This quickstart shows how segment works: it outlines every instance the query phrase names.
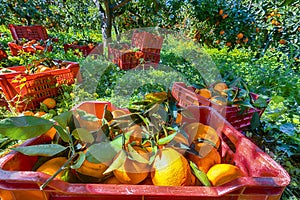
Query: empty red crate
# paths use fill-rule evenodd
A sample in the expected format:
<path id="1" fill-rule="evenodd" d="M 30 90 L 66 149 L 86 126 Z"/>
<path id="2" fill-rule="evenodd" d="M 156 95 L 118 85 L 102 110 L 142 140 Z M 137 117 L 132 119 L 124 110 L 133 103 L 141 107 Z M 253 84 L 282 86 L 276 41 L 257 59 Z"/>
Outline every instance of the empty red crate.
<path id="1" fill-rule="evenodd" d="M 171 199 L 180 200 L 207 199 L 237 200 L 240 199 L 248 200 L 259 199 L 279 200 L 285 188 L 290 183 L 290 176 L 283 168 L 227 122 L 220 114 L 210 107 L 204 107 L 192 106 L 187 108 L 194 114 L 197 121 L 210 126 L 216 129 L 221 139 L 221 148 L 222 162 L 233 163 L 242 170 L 245 176 L 223 185 L 215 187 L 195 186 L 165 186 L 143 185 L 125 185 L 86 183 L 69 183 L 56 179 L 50 182 L 44 190 L 40 191 L 39 186 L 47 180 L 50 176 L 43 173 L 31 171 L 32 168 L 37 161 L 38 157 L 34 156 L 27 156 L 17 152 L 12 152 L 0 159 L 0 196 L 6 200 L 19 199 L 25 200 L 34 199 L 70 199 L 74 200 L 111 199 Z M 94 114 L 100 118 L 103 114 L 104 106 L 108 104 L 108 109 L 116 109 L 108 102 L 103 102 L 91 101 L 89 102 L 84 102 L 76 107 L 89 113 Z M 44 143 L 49 143 L 52 139 L 45 134 L 39 137 L 29 140 L 24 143 L 25 146 Z M 193 121 L 185 121 L 188 123 Z"/>
<path id="2" fill-rule="evenodd" d="M 24 38 L 30 40 L 45 40 L 49 39 L 46 29 L 42 26 L 41 25 L 25 26 L 9 24 L 9 26 L 8 24 L 11 33 L 14 40 L 18 40 L 22 38 Z"/>
<path id="3" fill-rule="evenodd" d="M 22 66 L 9 67 L 8 69 L 16 71 L 15 72 L 0 74 L 0 86 L 3 93 L 7 101 L 13 106 L 20 112 L 27 109 L 33 109 L 38 107 L 40 102 L 46 99 L 44 98 L 57 96 L 59 87 L 56 87 L 62 84 L 71 84 L 75 82 L 75 77 L 79 81 L 81 81 L 81 77 L 79 64 L 75 62 L 67 62 L 66 68 L 54 70 L 32 74 L 25 74 L 26 67 Z"/>
<path id="4" fill-rule="evenodd" d="M 206 98 L 195 93 L 195 88 L 191 86 L 186 86 L 185 83 L 179 82 L 175 82 L 173 85 L 172 89 L 172 93 L 173 95 L 179 103 L 179 105 L 185 107 L 190 105 L 209 106 L 214 108 L 215 109 L 224 116 L 225 116 L 228 121 L 238 130 L 243 130 L 248 127 L 250 126 L 250 123 L 253 115 L 256 111 L 260 117 L 263 113 L 265 109 L 253 108 L 246 108 L 248 109 L 242 111 L 240 107 L 234 106 L 222 106 L 215 103 Z M 259 95 L 253 93 L 249 93 L 254 100 L 258 99 Z"/>
<path id="5" fill-rule="evenodd" d="M 87 56 L 91 53 L 98 55 L 103 55 L 103 47 L 102 43 L 101 45 L 88 46 L 90 45 L 80 45 L 68 44 L 64 44 L 64 51 L 66 52 L 70 49 L 75 50 L 77 49 L 82 52 L 83 56 Z"/>
<path id="6" fill-rule="evenodd" d="M 134 31 L 132 37 L 132 46 L 138 48 L 143 51 L 149 52 L 156 51 L 152 53 L 160 53 L 160 49 L 161 50 L 164 38 L 161 36 L 147 32 L 143 31 L 143 32 Z"/>
<path id="7" fill-rule="evenodd" d="M 127 70 L 135 68 L 140 64 L 141 64 L 148 67 L 151 66 L 156 68 L 160 60 L 160 54 L 158 53 L 149 52 L 141 51 L 134 52 L 129 49 L 129 46 L 124 45 L 124 49 L 118 49 L 113 47 L 109 45 L 108 50 L 108 56 L 111 61 L 116 64 L 121 68 L 119 69 Z"/>

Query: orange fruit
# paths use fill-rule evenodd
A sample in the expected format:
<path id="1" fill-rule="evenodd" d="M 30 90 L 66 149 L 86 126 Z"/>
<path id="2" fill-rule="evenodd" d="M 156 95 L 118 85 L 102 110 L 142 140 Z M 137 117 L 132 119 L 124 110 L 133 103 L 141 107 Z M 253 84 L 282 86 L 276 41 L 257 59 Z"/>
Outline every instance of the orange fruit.
<path id="1" fill-rule="evenodd" d="M 146 179 L 149 174 L 150 168 L 149 164 L 147 163 L 142 163 L 135 160 L 130 159 L 128 155 L 122 164 L 119 168 L 114 170 L 113 173 L 118 180 L 122 183 L 127 184 L 134 184 L 134 185 L 139 183 Z M 140 147 L 136 146 L 133 146 L 137 153 L 138 153 L 147 160 L 149 160 L 149 153 L 145 150 Z M 118 153 L 117 156 L 119 155 Z"/>
<path id="2" fill-rule="evenodd" d="M 212 102 L 218 104 L 216 105 L 226 106 L 227 104 L 227 99 L 221 96 L 215 96 L 210 99 L 211 101 Z"/>
<path id="3" fill-rule="evenodd" d="M 259 33 L 260 31 L 260 30 L 257 26 L 256 28 L 256 32 Z"/>
<path id="4" fill-rule="evenodd" d="M 34 115 L 34 116 L 39 117 L 41 117 L 47 113 L 43 111 L 37 111 Z"/>
<path id="5" fill-rule="evenodd" d="M 220 40 L 216 40 L 215 42 L 216 44 L 220 44 Z"/>
<path id="6" fill-rule="evenodd" d="M 171 148 L 164 148 L 159 151 L 154 160 L 151 173 L 151 178 L 154 185 L 163 186 L 182 186 L 195 185 L 194 181 L 196 180 L 192 178 L 192 176 L 191 169 L 187 160 L 184 156 L 175 150 Z"/>
<path id="7" fill-rule="evenodd" d="M 189 136 L 189 142 L 191 143 L 195 143 L 195 150 L 201 154 L 205 153 L 202 151 L 207 151 L 204 147 L 202 150 L 203 145 L 208 144 L 216 145 L 215 146 L 217 149 L 220 145 L 220 139 L 215 129 L 207 125 L 197 122 L 193 122 L 185 126 L 184 129 Z M 208 142 L 200 142 L 197 140 L 205 140 Z M 203 154 L 206 155 L 207 153 Z"/>
<path id="8" fill-rule="evenodd" d="M 55 108 L 56 104 L 56 100 L 52 98 L 47 98 L 43 100 L 42 103 L 46 105 L 48 109 L 52 109 Z"/>
<path id="9" fill-rule="evenodd" d="M 228 14 L 224 14 L 222 17 L 222 19 L 226 19 L 228 16 Z"/>
<path id="10" fill-rule="evenodd" d="M 242 172 L 241 171 L 238 167 L 231 164 L 217 164 L 215 165 L 214 165 L 208 170 L 207 175 L 208 179 L 209 179 L 213 186 L 218 186 L 231 181 L 238 178 L 243 176 Z"/>
<path id="11" fill-rule="evenodd" d="M 112 176 L 110 177 L 103 182 L 106 184 L 123 184 L 114 176 Z"/>
<path id="12" fill-rule="evenodd" d="M 219 11 L 219 15 L 221 15 L 222 16 L 224 12 L 221 8 Z"/>
<path id="13" fill-rule="evenodd" d="M 213 88 L 215 88 L 213 89 L 219 92 L 222 92 L 227 89 L 228 89 L 228 87 L 226 83 L 222 82 L 215 84 Z"/>
<path id="14" fill-rule="evenodd" d="M 192 161 L 197 165 L 200 170 L 206 173 L 213 165 L 222 163 L 221 162 L 221 157 L 219 153 L 216 148 L 212 147 L 207 144 L 206 143 L 207 149 L 210 149 L 209 153 L 205 155 L 196 155 L 192 153 L 188 152 L 187 151 L 186 158 Z"/>
<path id="15" fill-rule="evenodd" d="M 211 91 L 209 89 L 203 88 L 202 89 L 196 90 L 197 94 L 199 94 L 199 95 L 209 99 L 210 98 L 212 97 Z"/>
<path id="16" fill-rule="evenodd" d="M 182 114 L 178 112 L 177 115 L 175 122 L 175 123 L 180 124 L 182 123 Z"/>
<path id="17" fill-rule="evenodd" d="M 246 38 L 243 39 L 243 42 L 246 43 L 250 40 L 246 37 Z"/>
<path id="18" fill-rule="evenodd" d="M 47 174 L 51 176 L 57 172 L 63 165 L 67 160 L 67 158 L 65 157 L 57 157 L 49 160 L 42 164 L 36 171 L 38 172 L 42 172 Z M 59 177 L 60 179 L 64 172 L 62 171 L 56 176 L 58 179 Z"/>
<path id="19" fill-rule="evenodd" d="M 226 42 L 226 46 L 230 47 L 232 44 L 231 42 Z"/>
<path id="20" fill-rule="evenodd" d="M 23 111 L 21 115 L 26 116 L 34 116 L 34 113 L 31 111 Z"/>
<path id="21" fill-rule="evenodd" d="M 243 33 L 239 33 L 238 35 L 237 33 L 237 38 L 240 39 L 241 39 L 245 36 L 244 35 Z"/>
<path id="22" fill-rule="evenodd" d="M 279 42 L 279 44 L 287 44 L 287 41 L 283 39 L 280 39 Z"/>
<path id="23" fill-rule="evenodd" d="M 45 66 L 41 68 L 40 68 L 38 72 L 43 72 L 49 71 L 53 70 L 49 67 Z"/>
<path id="24" fill-rule="evenodd" d="M 226 33 L 224 32 L 226 31 L 222 30 L 220 31 L 220 35 L 222 35 Z"/>
<path id="25" fill-rule="evenodd" d="M 87 160 L 85 160 L 79 168 L 75 170 L 81 174 L 92 177 L 99 179 L 105 178 L 104 177 L 103 173 L 108 167 L 108 163 L 94 163 L 90 162 Z"/>

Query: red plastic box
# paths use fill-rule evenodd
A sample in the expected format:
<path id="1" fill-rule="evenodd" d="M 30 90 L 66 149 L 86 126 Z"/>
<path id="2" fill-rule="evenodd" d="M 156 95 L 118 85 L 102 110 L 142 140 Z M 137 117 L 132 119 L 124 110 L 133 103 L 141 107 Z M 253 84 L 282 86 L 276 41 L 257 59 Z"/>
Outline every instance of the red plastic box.
<path id="1" fill-rule="evenodd" d="M 247 175 L 218 187 L 190 186 L 165 186 L 143 185 L 121 185 L 109 184 L 69 183 L 56 179 L 50 182 L 43 191 L 39 190 L 39 186 L 46 181 L 49 176 L 43 173 L 30 171 L 38 158 L 27 156 L 17 152 L 13 152 L 0 159 L 0 196 L 6 200 L 10 200 L 14 199 L 21 200 L 34 199 L 69 200 L 124 199 L 143 199 L 154 200 L 163 199 L 188 200 L 201 199 L 214 200 L 218 199 L 223 200 L 256 200 L 260 199 L 269 200 L 279 200 L 285 188 L 290 183 L 290 176 L 285 170 L 265 153 L 228 123 L 220 114 L 210 107 L 199 107 L 196 106 L 188 108 L 192 111 L 199 122 L 209 125 L 216 129 L 222 140 L 221 146 L 222 162 L 230 163 L 234 163 Z M 89 102 L 84 102 L 76 107 L 90 113 L 95 114 L 99 117 L 102 116 L 104 105 L 108 103 L 108 109 L 114 109 L 114 106 L 107 102 L 100 102 L 93 101 Z M 49 136 L 45 135 L 26 141 L 23 145 L 29 145 L 47 143 L 51 140 Z"/>
<path id="2" fill-rule="evenodd" d="M 135 31 L 132 36 L 132 46 L 138 48 L 143 51 L 147 52 L 160 53 L 160 49 L 161 50 L 164 38 L 161 36 L 156 35 L 145 31 L 141 32 Z M 156 52 L 153 52 L 154 51 Z"/>
<path id="3" fill-rule="evenodd" d="M 32 109 L 37 108 L 44 99 L 48 97 L 53 97 L 58 95 L 59 88 L 58 86 L 64 84 L 73 84 L 76 77 L 78 81 L 81 81 L 80 67 L 78 63 L 74 62 L 67 62 L 68 65 L 64 69 L 60 69 L 37 73 L 35 74 L 25 74 L 26 67 L 22 66 L 9 67 L 8 69 L 16 71 L 15 72 L 9 73 L 0 74 L 0 85 L 1 89 L 5 96 L 6 100 L 20 112 L 27 109 Z M 19 74 L 24 80 L 16 82 L 16 78 Z"/>
<path id="4" fill-rule="evenodd" d="M 125 45 L 124 45 L 123 49 L 119 49 L 115 48 L 110 45 L 108 47 L 108 58 L 114 63 L 119 66 L 119 68 L 123 70 L 127 70 L 135 68 L 140 64 L 145 66 L 147 67 L 151 66 L 155 68 L 156 68 L 160 60 L 160 55 L 159 53 L 140 51 L 134 52 L 129 50 L 130 48 L 129 46 Z"/>
<path id="5" fill-rule="evenodd" d="M 185 107 L 190 105 L 205 106 L 209 106 L 214 108 L 215 109 L 224 116 L 225 116 L 228 121 L 238 130 L 243 130 L 250 126 L 250 124 L 252 117 L 255 112 L 258 112 L 260 117 L 262 115 L 265 109 L 254 108 L 250 108 L 243 111 L 238 107 L 234 106 L 222 106 L 210 101 L 210 100 L 206 98 L 195 93 L 195 88 L 191 86 L 186 86 L 185 83 L 181 82 L 175 82 L 172 87 L 172 93 L 173 95 L 179 103 L 179 105 Z M 253 93 L 249 93 L 254 100 L 258 99 L 259 95 Z"/>
<path id="6" fill-rule="evenodd" d="M 66 44 L 64 44 L 64 51 L 66 52 L 71 49 L 74 50 L 78 49 L 78 50 L 82 52 L 82 55 L 86 57 L 87 56 L 92 52 L 94 54 L 99 55 L 103 55 L 103 45 L 94 45 L 96 46 L 82 45 Z"/>
<path id="7" fill-rule="evenodd" d="M 25 26 L 9 24 L 9 26 L 8 24 L 11 33 L 14 40 L 19 40 L 17 39 L 24 38 L 30 40 L 45 40 L 49 39 L 46 29 L 42 26 L 41 25 Z"/>

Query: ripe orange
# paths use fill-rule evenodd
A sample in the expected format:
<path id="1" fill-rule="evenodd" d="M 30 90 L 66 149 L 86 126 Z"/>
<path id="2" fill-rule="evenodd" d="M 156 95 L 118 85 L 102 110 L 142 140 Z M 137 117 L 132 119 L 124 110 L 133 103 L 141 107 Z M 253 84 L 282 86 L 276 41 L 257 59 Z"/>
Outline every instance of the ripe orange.
<path id="1" fill-rule="evenodd" d="M 227 104 L 227 99 L 221 96 L 215 96 L 210 99 L 211 101 L 212 102 L 218 104 L 216 105 L 226 106 Z"/>
<path id="2" fill-rule="evenodd" d="M 226 19 L 228 16 L 228 14 L 224 14 L 222 17 L 222 19 Z"/>
<path id="3" fill-rule="evenodd" d="M 112 176 L 110 177 L 103 182 L 106 184 L 123 184 L 114 176 Z"/>
<path id="4" fill-rule="evenodd" d="M 242 42 L 247 43 L 249 39 L 247 38 L 249 37 L 247 37 L 242 40 L 244 41 Z"/>
<path id="5" fill-rule="evenodd" d="M 226 42 L 226 46 L 230 47 L 232 44 L 231 42 Z"/>
<path id="6" fill-rule="evenodd" d="M 220 31 L 220 35 L 222 35 L 226 33 L 224 32 L 226 31 L 222 30 Z"/>
<path id="7" fill-rule="evenodd" d="M 49 160 L 42 164 L 36 171 L 39 172 L 43 172 L 51 176 L 57 172 L 63 165 L 67 160 L 67 158 L 65 157 L 57 157 Z M 63 171 L 62 171 L 55 177 L 59 178 L 63 175 Z"/>
<path id="8" fill-rule="evenodd" d="M 218 186 L 231 181 L 235 179 L 243 176 L 243 174 L 239 168 L 238 167 L 231 164 L 217 164 L 213 166 L 208 170 L 207 175 L 208 179 L 209 179 L 213 186 Z"/>
<path id="9" fill-rule="evenodd" d="M 185 126 L 184 129 L 189 136 L 189 142 L 191 143 L 195 143 L 195 147 L 194 149 L 203 155 L 207 155 L 210 149 L 207 150 L 206 148 L 206 144 L 211 144 L 216 146 L 217 150 L 220 145 L 220 139 L 215 129 L 207 125 L 197 122 L 193 122 Z M 204 140 L 203 142 L 199 142 L 199 140 Z"/>
<path id="10" fill-rule="evenodd" d="M 113 173 L 118 180 L 122 183 L 127 184 L 137 184 L 141 182 L 146 179 L 149 174 L 150 168 L 149 164 L 147 163 L 142 163 L 135 160 L 130 159 L 128 155 L 122 164 L 119 168 L 114 170 Z M 147 160 L 149 160 L 149 153 L 145 150 L 140 147 L 136 146 L 134 148 L 136 151 L 138 153 Z M 118 153 L 117 156 L 119 155 Z"/>
<path id="11" fill-rule="evenodd" d="M 39 117 L 41 117 L 47 113 L 43 111 L 39 111 L 35 113 L 34 116 Z"/>
<path id="12" fill-rule="evenodd" d="M 209 89 L 203 88 L 202 89 L 196 90 L 197 94 L 199 94 L 199 95 L 209 99 L 210 98 L 212 97 L 211 91 Z"/>
<path id="13" fill-rule="evenodd" d="M 210 149 L 209 153 L 205 155 L 199 155 L 199 156 L 189 152 L 188 151 L 186 156 L 187 158 L 188 159 L 192 161 L 197 165 L 200 170 L 206 173 L 213 165 L 222 163 L 221 162 L 221 157 L 219 153 L 216 148 L 213 147 L 208 144 L 206 144 L 208 150 Z"/>
<path id="14" fill-rule="evenodd" d="M 52 98 L 47 98 L 43 100 L 42 103 L 46 105 L 48 109 L 52 109 L 55 108 L 56 104 L 56 100 Z"/>
<path id="15" fill-rule="evenodd" d="M 279 44 L 285 44 L 283 45 L 287 44 L 287 41 L 283 39 L 280 39 L 279 42 Z"/>
<path id="16" fill-rule="evenodd" d="M 242 39 L 244 36 L 244 34 L 242 33 L 238 33 L 237 36 L 238 39 Z"/>
<path id="17" fill-rule="evenodd" d="M 222 82 L 215 84 L 213 88 L 215 88 L 213 89 L 221 93 L 222 92 L 227 89 L 228 89 L 228 87 L 226 83 Z"/>
<path id="18" fill-rule="evenodd" d="M 219 15 L 221 15 L 222 16 L 224 12 L 221 8 L 219 11 Z"/>
<path id="19" fill-rule="evenodd" d="M 152 168 L 151 175 L 152 181 L 154 185 L 163 186 L 183 186 L 194 185 L 195 183 L 194 184 L 195 179 L 193 179 L 190 167 L 188 162 L 186 158 L 181 154 L 175 150 L 171 148 L 165 148 L 160 150 L 155 158 Z"/>
<path id="20" fill-rule="evenodd" d="M 82 164 L 80 168 L 79 168 L 75 170 L 81 174 L 92 177 L 99 179 L 105 178 L 104 177 L 103 173 L 108 167 L 108 163 L 93 163 L 86 160 L 82 163 Z"/>
<path id="21" fill-rule="evenodd" d="M 34 116 L 34 113 L 31 111 L 23 111 L 21 115 L 26 116 Z"/>

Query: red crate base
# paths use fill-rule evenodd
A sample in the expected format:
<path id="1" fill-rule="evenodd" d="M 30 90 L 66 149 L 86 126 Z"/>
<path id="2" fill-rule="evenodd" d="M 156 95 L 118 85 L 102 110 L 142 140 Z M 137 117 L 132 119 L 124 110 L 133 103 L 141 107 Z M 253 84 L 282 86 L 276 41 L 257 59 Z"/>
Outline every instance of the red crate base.
<path id="1" fill-rule="evenodd" d="M 65 69 L 60 69 L 37 73 L 35 74 L 25 74 L 26 67 L 22 66 L 9 67 L 8 69 L 16 71 L 15 72 L 9 73 L 0 74 L 0 84 L 1 90 L 4 94 L 9 103 L 19 112 L 29 109 L 33 109 L 37 108 L 44 99 L 48 97 L 53 97 L 58 95 L 59 87 L 56 87 L 65 84 L 73 84 L 76 77 L 78 81 L 81 81 L 81 77 L 79 64 L 74 62 L 67 62 L 68 64 Z M 17 82 L 15 80 L 21 79 L 21 77 L 27 79 L 25 80 Z M 20 77 L 19 79 L 15 79 L 18 74 Z M 19 86 L 25 83 L 22 87 Z"/>
<path id="2" fill-rule="evenodd" d="M 265 109 L 251 108 L 247 108 L 246 110 L 242 111 L 239 107 L 231 106 L 222 106 L 210 101 L 210 100 L 206 98 L 195 93 L 195 88 L 191 86 L 186 86 L 185 83 L 179 82 L 175 82 L 173 85 L 172 90 L 172 94 L 179 103 L 178 102 L 179 105 L 184 107 L 192 105 L 203 106 L 208 106 L 212 107 L 218 111 L 220 113 L 238 130 L 243 130 L 249 127 L 253 115 L 256 111 L 260 117 L 263 113 Z M 259 95 L 253 93 L 249 93 L 254 100 L 258 99 Z"/>
<path id="3" fill-rule="evenodd" d="M 35 156 L 27 156 L 17 152 L 13 152 L 0 159 L 0 191 L 13 199 L 35 198 L 46 199 L 72 200 L 77 199 L 83 200 L 90 199 L 177 199 L 186 199 L 190 200 L 203 199 L 237 199 L 251 200 L 260 199 L 279 200 L 285 188 L 290 182 L 289 174 L 278 164 L 265 153 L 228 123 L 220 114 L 210 107 L 198 107 L 194 106 L 188 108 L 194 115 L 198 122 L 208 125 L 216 129 L 221 139 L 221 150 L 222 162 L 233 163 L 242 170 L 245 176 L 217 187 L 194 186 L 165 186 L 143 185 L 128 185 L 77 183 L 69 183 L 56 179 L 50 182 L 42 192 L 38 187 L 50 177 L 42 172 L 35 172 L 31 170 L 38 158 Z M 92 101 L 83 103 L 75 107 L 92 114 L 100 118 L 103 114 L 104 106 L 108 105 L 107 109 L 112 110 L 116 108 L 108 102 L 100 102 Z M 49 143 L 52 139 L 45 134 L 40 137 L 26 141 L 23 145 L 25 146 L 44 143 Z M 187 123 L 194 122 L 186 119 L 182 119 Z"/>

